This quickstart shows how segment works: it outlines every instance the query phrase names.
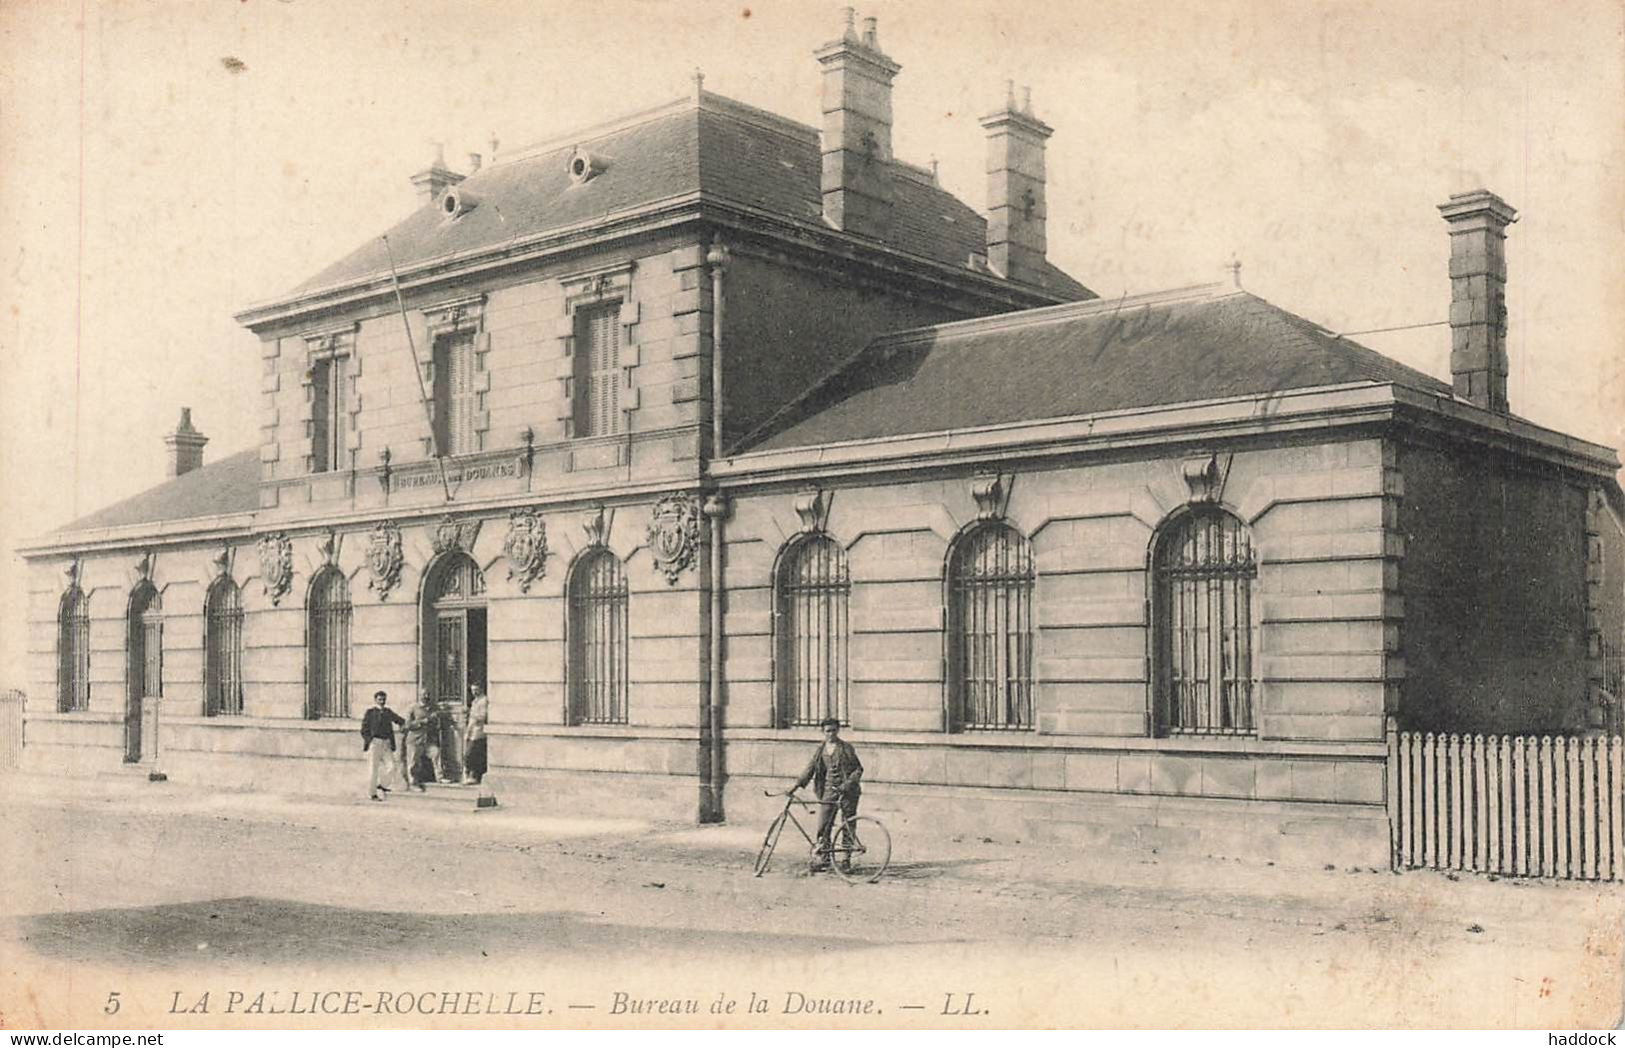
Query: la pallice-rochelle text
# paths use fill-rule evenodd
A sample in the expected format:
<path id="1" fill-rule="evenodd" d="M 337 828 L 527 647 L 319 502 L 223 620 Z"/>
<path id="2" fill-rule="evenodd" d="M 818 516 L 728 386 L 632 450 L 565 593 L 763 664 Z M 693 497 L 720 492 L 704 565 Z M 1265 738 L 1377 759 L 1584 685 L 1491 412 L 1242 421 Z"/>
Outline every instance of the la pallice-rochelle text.
<path id="1" fill-rule="evenodd" d="M 259 991 L 228 990 L 223 992 L 209 991 L 193 996 L 174 990 L 168 1014 L 299 1015 L 355 1015 L 362 1014 L 412 1016 L 475 1015 L 544 1015 L 548 1012 L 543 991 L 365 991 L 357 990 L 297 991 Z"/>

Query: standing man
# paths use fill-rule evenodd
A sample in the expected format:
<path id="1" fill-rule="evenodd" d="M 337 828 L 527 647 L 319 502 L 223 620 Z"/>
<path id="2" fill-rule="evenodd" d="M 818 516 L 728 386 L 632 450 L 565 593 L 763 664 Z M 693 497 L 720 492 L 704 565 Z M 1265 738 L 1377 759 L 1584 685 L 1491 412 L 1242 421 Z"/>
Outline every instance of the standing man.
<path id="1" fill-rule="evenodd" d="M 487 770 L 487 725 L 489 718 L 489 700 L 479 684 L 471 685 L 471 702 L 469 707 L 466 734 L 466 749 L 464 763 L 464 784 L 479 784 Z"/>
<path id="2" fill-rule="evenodd" d="M 387 692 L 380 690 L 374 693 L 375 706 L 367 710 L 362 720 L 361 735 L 369 769 L 369 798 L 374 801 L 383 801 L 380 791 L 388 792 L 389 787 L 381 785 L 387 775 L 387 770 L 394 758 L 395 745 L 394 726 L 404 724 L 403 718 L 387 707 Z"/>
<path id="3" fill-rule="evenodd" d="M 429 754 L 429 733 L 433 716 L 430 709 L 427 689 L 422 689 L 416 703 L 409 711 L 404 725 L 402 752 L 402 779 L 407 786 L 416 786 L 420 792 L 426 791 L 424 780 L 435 777 Z"/>
<path id="4" fill-rule="evenodd" d="M 821 722 L 824 739 L 790 793 L 812 781 L 821 806 L 817 836 L 817 849 L 811 863 L 811 868 L 815 873 L 828 867 L 831 850 L 830 837 L 837 807 L 844 813 L 848 821 L 856 817 L 861 793 L 862 766 L 853 747 L 838 736 L 840 722 L 831 716 Z M 850 845 L 850 831 L 843 831 L 844 843 Z"/>

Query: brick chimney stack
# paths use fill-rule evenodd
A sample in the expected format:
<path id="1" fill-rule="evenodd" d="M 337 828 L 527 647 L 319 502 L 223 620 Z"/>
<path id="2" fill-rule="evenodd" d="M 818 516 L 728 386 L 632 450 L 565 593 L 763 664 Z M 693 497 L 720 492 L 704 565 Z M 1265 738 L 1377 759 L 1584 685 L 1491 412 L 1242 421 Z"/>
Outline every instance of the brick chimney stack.
<path id="1" fill-rule="evenodd" d="M 1018 108 L 1013 82 L 1007 82 L 1007 96 L 1004 108 L 980 120 L 987 133 L 988 207 L 988 260 L 993 269 L 1012 281 L 1043 285 L 1047 271 L 1045 143 L 1054 131 L 1032 113 L 1030 88 Z"/>
<path id="2" fill-rule="evenodd" d="M 846 7 L 843 36 L 814 52 L 823 69 L 822 195 L 824 216 L 836 229 L 883 238 L 890 226 L 891 192 L 889 167 L 892 160 L 892 81 L 901 67 L 879 50 L 876 18 L 866 18 L 861 39 L 854 26 L 854 10 Z"/>
<path id="3" fill-rule="evenodd" d="M 1449 226 L 1451 249 L 1449 268 L 1452 291 L 1450 322 L 1452 338 L 1451 369 L 1455 394 L 1459 398 L 1493 411 L 1508 413 L 1507 310 L 1505 300 L 1506 269 L 1504 248 L 1505 228 L 1517 219 L 1517 211 L 1494 193 L 1481 189 L 1454 195 L 1438 208 Z"/>
<path id="4" fill-rule="evenodd" d="M 202 466 L 203 449 L 209 439 L 192 427 L 190 407 L 182 407 L 179 422 L 175 430 L 164 437 L 164 442 L 169 454 L 167 473 L 168 478 L 179 477 Z"/>
<path id="5" fill-rule="evenodd" d="M 433 205 L 445 191 L 461 182 L 465 176 L 448 168 L 445 164 L 443 143 L 436 143 L 436 155 L 429 167 L 411 176 L 411 182 L 417 193 L 420 206 Z"/>

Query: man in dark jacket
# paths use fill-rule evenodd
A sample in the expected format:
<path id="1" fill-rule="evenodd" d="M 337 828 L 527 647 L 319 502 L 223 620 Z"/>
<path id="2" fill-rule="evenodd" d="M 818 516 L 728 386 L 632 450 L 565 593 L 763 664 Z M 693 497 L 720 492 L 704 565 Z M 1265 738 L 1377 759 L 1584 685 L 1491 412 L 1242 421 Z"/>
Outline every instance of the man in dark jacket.
<path id="1" fill-rule="evenodd" d="M 812 870 L 826 869 L 831 852 L 830 835 L 838 807 L 849 821 L 856 817 L 861 793 L 862 766 L 853 747 L 838 736 L 840 722 L 834 718 L 827 718 L 821 722 L 824 738 L 794 788 L 799 789 L 811 781 L 821 805 L 817 838 L 817 851 L 813 858 Z M 850 837 L 844 834 L 844 844 L 850 844 Z"/>
<path id="2" fill-rule="evenodd" d="M 369 772 L 369 795 L 371 800 L 381 801 L 380 789 L 388 793 L 388 787 L 382 785 L 393 762 L 395 749 L 394 726 L 404 724 L 403 718 L 387 707 L 387 692 L 380 690 L 374 694 L 375 706 L 367 710 L 362 720 L 361 731 L 364 752 L 368 760 Z"/>

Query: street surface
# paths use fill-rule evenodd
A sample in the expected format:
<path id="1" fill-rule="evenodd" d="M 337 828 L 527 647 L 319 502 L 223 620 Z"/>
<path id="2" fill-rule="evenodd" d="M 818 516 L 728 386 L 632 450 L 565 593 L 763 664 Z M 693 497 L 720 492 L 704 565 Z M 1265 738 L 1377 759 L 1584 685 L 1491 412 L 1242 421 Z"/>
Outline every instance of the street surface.
<path id="1" fill-rule="evenodd" d="M 1619 1021 L 1625 888 L 1357 869 L 1305 869 L 1019 844 L 995 838 L 894 839 L 894 870 L 878 885 L 849 885 L 830 874 L 810 876 L 787 840 L 765 878 L 750 875 L 761 826 L 690 827 L 541 816 L 505 807 L 476 812 L 453 800 L 392 795 L 388 803 L 221 792 L 121 778 L 59 781 L 0 779 L 8 803 L 0 870 L 6 888 L 0 921 L 0 1023 L 7 1027 L 497 1026 L 1008 1026 L 1599 1027 Z"/>

